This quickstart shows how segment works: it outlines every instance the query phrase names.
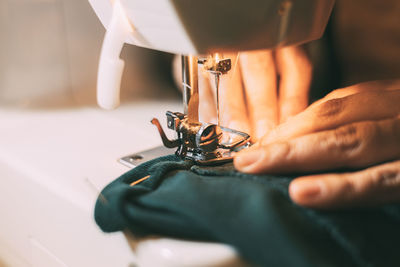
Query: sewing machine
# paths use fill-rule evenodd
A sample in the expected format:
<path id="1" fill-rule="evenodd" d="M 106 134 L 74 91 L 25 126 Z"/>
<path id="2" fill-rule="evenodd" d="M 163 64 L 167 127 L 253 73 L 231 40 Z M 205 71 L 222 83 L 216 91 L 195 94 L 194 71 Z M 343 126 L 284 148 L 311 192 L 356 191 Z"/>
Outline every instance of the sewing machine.
<path id="1" fill-rule="evenodd" d="M 180 112 L 167 112 L 167 127 L 176 133 L 176 139 L 172 140 L 167 139 L 160 123 L 156 119 L 152 121 L 158 128 L 165 146 L 171 148 L 179 147 L 176 152 L 179 156 L 193 160 L 200 164 L 212 164 L 232 160 L 231 152 L 247 146 L 250 136 L 235 129 L 227 129 L 221 125 L 198 121 L 199 93 L 198 74 L 204 72 L 209 73 L 217 85 L 221 76 L 232 70 L 232 58 L 224 58 L 223 53 L 278 47 L 299 44 L 319 38 L 322 34 L 333 6 L 335 0 L 308 0 L 298 1 L 276 0 L 244 0 L 240 1 L 218 0 L 89 0 L 93 8 L 107 30 L 101 54 L 98 72 L 97 91 L 97 99 L 100 106 L 106 109 L 115 109 L 119 103 L 120 86 L 124 67 L 124 63 L 120 58 L 121 49 L 125 43 L 182 55 L 182 64 L 183 108 Z M 165 238 L 133 242 L 134 238 L 127 238 L 134 248 L 140 266 L 218 266 L 244 266 L 242 262 L 237 262 L 238 258 L 233 248 L 222 245 L 169 239 Z M 131 167 L 164 153 L 171 153 L 170 149 L 155 148 L 151 150 L 124 157 L 119 161 Z"/>
<path id="2" fill-rule="evenodd" d="M 261 49 L 271 49 L 279 47 L 299 44 L 318 39 L 323 33 L 335 0 L 324 1 L 314 0 L 295 1 L 287 0 L 248 0 L 244 1 L 214 0 L 154 0 L 150 1 L 134 0 L 116 0 L 112 3 L 107 0 L 89 0 L 107 30 L 101 54 L 98 73 L 97 96 L 98 104 L 105 109 L 113 109 L 119 105 L 119 93 L 124 63 L 119 57 L 122 47 L 126 43 L 182 55 L 183 112 L 167 112 L 167 127 L 176 132 L 176 140 L 168 140 L 157 118 L 151 121 L 156 125 L 165 147 L 170 148 L 178 147 L 176 154 L 182 158 L 192 160 L 199 164 L 213 164 L 231 160 L 233 152 L 249 146 L 250 136 L 246 133 L 224 127 L 218 123 L 214 124 L 199 121 L 199 92 L 198 75 L 211 74 L 215 82 L 218 115 L 219 111 L 219 100 L 218 93 L 220 77 L 232 69 L 232 59 L 223 57 L 223 52 L 234 52 Z M 135 158 L 135 155 L 122 158 L 122 163 L 130 165 Z M 153 151 L 155 155 L 161 154 Z"/>

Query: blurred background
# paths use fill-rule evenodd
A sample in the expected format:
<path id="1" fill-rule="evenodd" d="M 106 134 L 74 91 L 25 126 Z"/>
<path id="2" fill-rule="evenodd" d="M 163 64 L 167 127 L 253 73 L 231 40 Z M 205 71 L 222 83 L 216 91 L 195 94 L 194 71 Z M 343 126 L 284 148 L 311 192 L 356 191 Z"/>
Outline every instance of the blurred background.
<path id="1" fill-rule="evenodd" d="M 0 0 L 0 106 L 37 107 L 60 107 L 74 103 L 81 105 L 93 105 L 95 101 L 95 91 L 98 60 L 105 31 L 87 0 Z M 166 67 L 173 56 L 135 47 L 130 45 L 124 48 L 122 56 L 126 61 L 126 67 L 122 87 L 122 101 L 128 101 L 133 95 L 137 99 L 161 94 L 170 96 L 177 92 L 167 89 L 172 84 L 171 79 L 170 68 Z M 158 71 L 163 67 L 165 71 Z M 164 87 L 162 91 L 160 84 Z"/>

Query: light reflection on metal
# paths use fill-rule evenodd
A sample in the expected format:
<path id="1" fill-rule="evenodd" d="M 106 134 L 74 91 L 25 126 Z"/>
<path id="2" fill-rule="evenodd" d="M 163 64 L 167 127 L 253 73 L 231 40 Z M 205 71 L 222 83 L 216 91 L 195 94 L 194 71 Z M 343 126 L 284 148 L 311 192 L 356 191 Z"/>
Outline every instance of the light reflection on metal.
<path id="1" fill-rule="evenodd" d="M 177 135 L 177 139 L 173 140 L 169 140 L 157 119 L 153 119 L 151 122 L 156 125 L 165 146 L 170 148 L 177 147 L 176 155 L 184 159 L 192 160 L 201 165 L 213 164 L 227 162 L 232 160 L 232 153 L 240 150 L 250 145 L 250 137 L 248 134 L 216 125 L 212 124 L 196 122 L 190 122 L 184 114 L 177 112 L 170 112 L 166 112 L 168 128 L 175 131 Z"/>
<path id="2" fill-rule="evenodd" d="M 250 145 L 250 136 L 246 133 L 219 126 L 219 86 L 220 76 L 226 74 L 232 68 L 231 59 L 225 58 L 219 54 L 215 54 L 205 58 L 198 58 L 194 56 L 182 56 L 182 73 L 183 95 L 184 113 L 166 111 L 168 128 L 175 131 L 177 137 L 174 141 L 168 139 L 159 121 L 155 118 L 151 121 L 157 128 L 165 147 L 170 148 L 177 148 L 176 154 L 183 159 L 188 159 L 203 165 L 227 162 L 232 160 L 232 153 L 240 150 Z M 217 125 L 208 123 L 203 123 L 199 122 L 199 104 L 198 71 L 200 65 L 204 70 L 214 75 L 215 81 L 217 100 Z"/>
<path id="3" fill-rule="evenodd" d="M 220 125 L 220 107 L 219 103 L 220 99 L 219 98 L 220 80 L 220 76 L 227 73 L 227 72 L 231 70 L 231 59 L 227 58 L 225 58 L 221 55 L 217 53 L 214 54 L 214 55 L 204 59 L 200 59 L 199 58 L 198 63 L 202 65 L 204 70 L 208 72 L 214 76 L 214 80 L 216 93 L 216 101 L 217 121 L 217 125 Z"/>
<path id="4" fill-rule="evenodd" d="M 183 55 L 181 61 L 182 59 L 182 74 L 183 96 L 183 106 L 184 112 L 188 117 L 189 121 L 198 121 L 199 117 L 198 115 L 199 105 L 198 79 L 198 68 L 197 57 L 193 56 L 187 56 Z"/>

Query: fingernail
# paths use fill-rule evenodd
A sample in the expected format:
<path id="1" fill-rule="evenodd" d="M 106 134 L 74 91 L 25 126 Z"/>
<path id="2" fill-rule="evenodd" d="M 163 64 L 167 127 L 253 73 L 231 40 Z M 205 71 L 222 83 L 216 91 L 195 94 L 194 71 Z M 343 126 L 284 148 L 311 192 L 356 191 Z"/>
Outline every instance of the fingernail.
<path id="1" fill-rule="evenodd" d="M 305 201 L 314 200 L 318 198 L 321 194 L 321 187 L 319 183 L 315 181 L 300 180 L 298 181 L 294 180 L 290 186 L 290 191 L 291 195 L 296 201 L 297 202 L 304 203 Z"/>
<path id="2" fill-rule="evenodd" d="M 244 172 L 253 172 L 255 168 L 259 170 L 257 172 L 267 171 L 276 166 L 283 163 L 285 159 L 283 155 L 286 155 L 289 148 L 286 143 L 277 143 L 269 146 L 246 150 L 238 153 L 235 159 L 235 166 L 240 170 Z"/>

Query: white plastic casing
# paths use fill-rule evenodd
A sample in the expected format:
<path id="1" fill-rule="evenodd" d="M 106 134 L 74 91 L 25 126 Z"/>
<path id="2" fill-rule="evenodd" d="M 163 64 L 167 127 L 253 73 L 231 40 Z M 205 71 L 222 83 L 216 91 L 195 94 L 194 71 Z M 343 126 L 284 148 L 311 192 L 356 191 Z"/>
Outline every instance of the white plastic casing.
<path id="1" fill-rule="evenodd" d="M 241 0 L 237 1 L 223 0 L 216 1 L 208 0 L 197 1 L 193 0 L 89 0 L 96 13 L 107 30 L 100 59 L 98 78 L 98 102 L 101 107 L 111 110 L 119 105 L 119 92 L 124 64 L 119 57 L 123 44 L 127 43 L 177 54 L 202 54 L 214 52 L 252 50 L 298 44 L 319 38 L 323 32 L 334 4 L 334 0 L 306 0 L 302 1 L 282 0 Z"/>
<path id="2" fill-rule="evenodd" d="M 173 51 L 178 49 L 184 53 L 189 53 L 195 51 L 190 40 L 187 36 L 179 19 L 169 1 L 157 1 L 156 6 L 153 1 L 132 1 L 129 8 L 123 8 L 121 0 L 116 0 L 112 3 L 107 0 L 89 0 L 107 30 L 104 40 L 101 54 L 99 64 L 97 84 L 97 101 L 100 107 L 107 109 L 114 109 L 120 104 L 120 88 L 124 66 L 124 61 L 120 59 L 120 54 L 124 44 L 125 43 L 166 51 Z M 142 30 L 145 29 L 147 40 L 139 33 L 138 28 Z M 127 19 L 135 16 L 137 24 L 134 25 Z M 132 12 L 136 9 L 136 13 Z"/>
<path id="3" fill-rule="evenodd" d="M 129 23 L 119 2 L 120 1 L 116 1 L 113 7 L 113 11 L 104 40 L 99 64 L 97 86 L 97 101 L 100 106 L 105 109 L 114 109 L 119 105 L 120 99 L 120 89 L 123 71 L 125 63 L 120 58 L 121 51 L 125 42 L 132 32 L 132 28 Z"/>

